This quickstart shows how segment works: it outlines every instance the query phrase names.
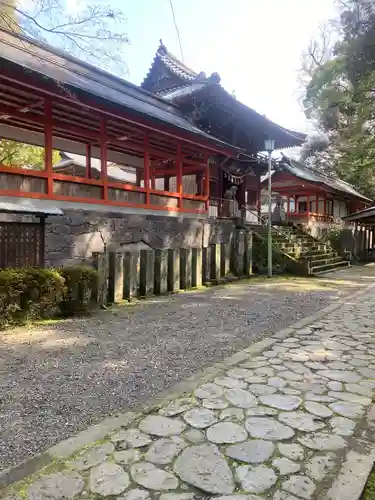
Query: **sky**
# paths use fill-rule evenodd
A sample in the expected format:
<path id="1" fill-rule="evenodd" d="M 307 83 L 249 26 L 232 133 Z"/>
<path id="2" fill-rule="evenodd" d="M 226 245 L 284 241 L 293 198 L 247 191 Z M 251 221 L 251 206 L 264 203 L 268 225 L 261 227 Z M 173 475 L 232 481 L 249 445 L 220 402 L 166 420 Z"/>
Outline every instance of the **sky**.
<path id="1" fill-rule="evenodd" d="M 334 15 L 333 0 L 172 0 L 181 39 L 185 64 L 197 72 L 203 71 L 208 75 L 214 72 L 220 73 L 222 85 L 230 92 L 234 91 L 239 100 L 283 126 L 306 133 L 311 129 L 304 116 L 300 102 L 301 93 L 298 78 L 301 54 L 317 31 L 319 25 Z M 147 74 L 161 38 L 169 51 L 180 57 L 180 51 L 169 0 L 112 0 L 111 4 L 122 9 L 128 21 L 124 29 L 130 38 L 130 45 L 124 48 L 128 68 L 124 68 L 124 78 L 138 85 Z"/>

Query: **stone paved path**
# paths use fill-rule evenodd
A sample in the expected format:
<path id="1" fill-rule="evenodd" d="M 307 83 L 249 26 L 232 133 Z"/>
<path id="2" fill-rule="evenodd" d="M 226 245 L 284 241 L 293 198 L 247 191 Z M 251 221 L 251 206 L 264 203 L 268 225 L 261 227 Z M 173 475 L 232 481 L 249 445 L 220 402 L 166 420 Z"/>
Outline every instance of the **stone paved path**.
<path id="1" fill-rule="evenodd" d="M 54 464 L 51 469 L 32 481 L 28 480 L 22 488 L 23 496 L 31 500 L 111 497 L 123 500 L 189 500 L 214 496 L 223 500 L 260 500 L 266 498 L 277 500 L 324 499 L 354 500 L 358 498 L 366 475 L 370 471 L 374 459 L 371 421 L 374 410 L 368 415 L 375 392 L 375 287 L 367 293 L 348 300 L 319 320 L 301 328 L 283 332 L 268 339 L 267 346 L 255 354 L 251 348 L 240 353 L 237 362 L 210 381 L 199 385 L 194 391 L 167 403 L 147 414 L 135 415 L 132 422 L 65 460 Z M 340 476 L 340 469 L 344 463 L 344 471 Z M 350 476 L 357 470 L 355 480 Z"/>
<path id="2" fill-rule="evenodd" d="M 31 330 L 21 329 L 0 333 L 0 470 L 15 465 L 111 414 L 131 408 L 175 383 L 245 347 L 261 336 L 281 328 L 329 304 L 341 296 L 366 285 L 375 277 L 375 267 L 351 268 L 320 279 L 302 279 L 239 283 L 229 287 L 216 287 L 203 291 L 158 298 L 130 307 L 123 307 L 87 318 L 72 320 Z"/>

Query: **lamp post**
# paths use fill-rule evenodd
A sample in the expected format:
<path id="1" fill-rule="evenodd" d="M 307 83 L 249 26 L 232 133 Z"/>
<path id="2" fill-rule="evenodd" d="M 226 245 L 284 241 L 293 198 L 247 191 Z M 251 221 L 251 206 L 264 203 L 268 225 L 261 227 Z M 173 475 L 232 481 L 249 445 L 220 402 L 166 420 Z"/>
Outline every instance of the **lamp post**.
<path id="1" fill-rule="evenodd" d="M 272 181 L 271 177 L 272 165 L 272 154 L 275 145 L 275 141 L 271 139 L 267 139 L 265 142 L 265 149 L 268 153 L 268 246 L 268 277 L 272 277 Z"/>

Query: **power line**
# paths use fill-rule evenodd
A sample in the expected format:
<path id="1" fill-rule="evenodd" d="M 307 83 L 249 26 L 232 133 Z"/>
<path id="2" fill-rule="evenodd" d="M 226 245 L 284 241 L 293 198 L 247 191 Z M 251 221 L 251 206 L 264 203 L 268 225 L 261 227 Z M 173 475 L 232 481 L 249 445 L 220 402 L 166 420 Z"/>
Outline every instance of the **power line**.
<path id="1" fill-rule="evenodd" d="M 180 49 L 181 58 L 184 63 L 184 59 L 182 45 L 179 31 L 176 19 L 173 3 L 173 0 L 169 0 L 170 5 L 172 13 L 174 25 L 176 30 L 177 35 Z"/>

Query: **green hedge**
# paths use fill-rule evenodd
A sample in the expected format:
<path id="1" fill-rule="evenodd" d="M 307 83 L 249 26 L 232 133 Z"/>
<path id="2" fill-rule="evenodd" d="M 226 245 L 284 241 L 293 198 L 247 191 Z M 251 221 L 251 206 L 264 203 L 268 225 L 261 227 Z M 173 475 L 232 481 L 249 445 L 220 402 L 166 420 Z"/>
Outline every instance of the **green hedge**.
<path id="1" fill-rule="evenodd" d="M 80 265 L 82 266 L 64 267 L 58 270 L 65 280 L 65 291 L 59 305 L 62 314 L 67 315 L 71 315 L 77 313 L 83 313 L 89 310 L 97 291 L 97 271 L 91 267 Z"/>
<path id="2" fill-rule="evenodd" d="M 82 266 L 74 266 L 60 269 L 60 270 L 29 267 L 0 270 L 0 328 L 5 328 L 9 326 L 23 324 L 29 321 L 60 313 L 67 315 L 87 311 L 95 294 L 97 279 L 97 274 L 94 269 Z"/>

